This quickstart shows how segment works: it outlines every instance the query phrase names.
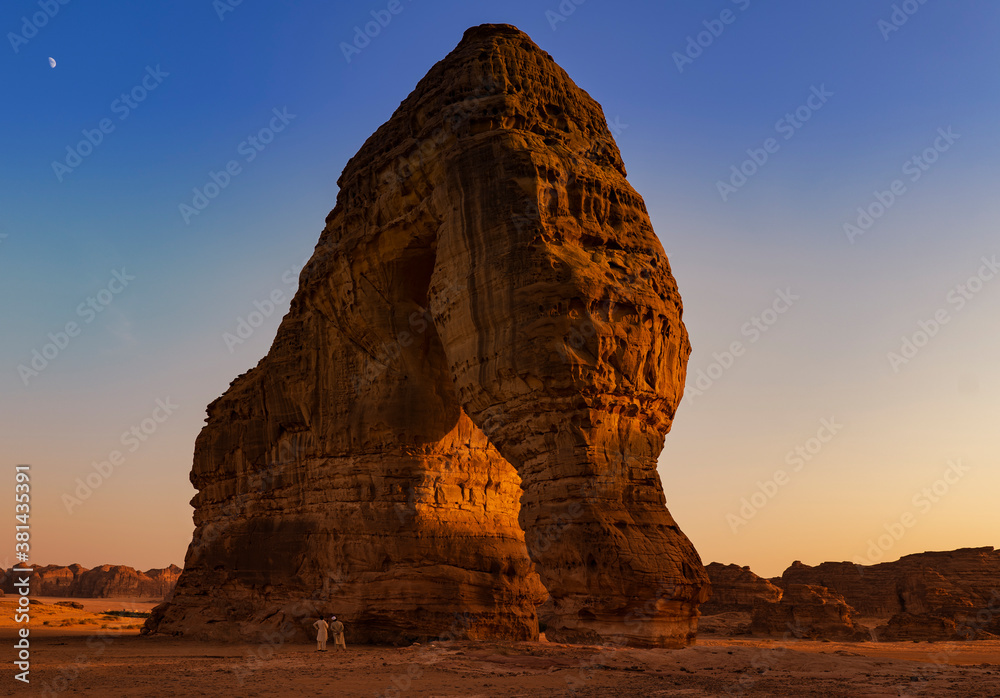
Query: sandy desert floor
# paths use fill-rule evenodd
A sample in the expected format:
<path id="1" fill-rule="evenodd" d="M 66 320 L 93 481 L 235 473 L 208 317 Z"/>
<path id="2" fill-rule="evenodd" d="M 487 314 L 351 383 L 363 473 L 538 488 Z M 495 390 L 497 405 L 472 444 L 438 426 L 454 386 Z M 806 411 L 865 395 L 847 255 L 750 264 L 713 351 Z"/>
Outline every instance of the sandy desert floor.
<path id="1" fill-rule="evenodd" d="M 103 611 L 129 611 L 148 612 L 160 602 L 153 600 L 93 599 L 43 597 L 32 600 L 30 607 L 30 628 L 33 635 L 42 636 L 70 634 L 74 635 L 101 632 L 129 632 L 135 635 L 144 623 L 144 618 L 110 616 Z M 0 637 L 12 636 L 18 626 L 14 621 L 16 598 L 11 595 L 0 599 Z M 81 605 L 84 609 L 78 609 L 59 604 L 60 602 Z"/>
<path id="2" fill-rule="evenodd" d="M 113 624 L 87 609 L 40 613 L 51 599 L 31 608 L 39 622 L 75 618 L 82 622 L 55 626 L 32 625 L 31 687 L 14 682 L 10 661 L 0 695 L 176 696 L 545 696 L 781 696 L 866 697 L 911 696 L 1000 697 L 1000 641 L 953 643 L 847 643 L 702 636 L 695 647 L 671 651 L 572 646 L 545 642 L 511 643 L 433 643 L 402 648 L 365 646 L 349 648 L 346 653 L 316 653 L 314 644 L 238 645 L 137 637 L 134 618 Z M 0 600 L 0 643 L 13 638 L 10 599 Z M 97 600 L 86 605 L 98 611 L 123 605 Z M 92 617 L 103 619 L 98 623 L 84 623 Z"/>

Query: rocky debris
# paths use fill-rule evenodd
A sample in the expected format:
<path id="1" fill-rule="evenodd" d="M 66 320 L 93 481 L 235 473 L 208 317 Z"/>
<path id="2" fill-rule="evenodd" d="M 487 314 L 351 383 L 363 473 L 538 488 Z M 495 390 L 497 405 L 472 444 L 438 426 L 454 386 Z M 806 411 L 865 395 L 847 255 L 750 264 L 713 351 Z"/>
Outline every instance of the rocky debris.
<path id="1" fill-rule="evenodd" d="M 33 569 L 30 582 L 32 595 L 78 598 L 165 598 L 172 590 L 182 570 L 175 565 L 161 569 L 152 569 L 142 572 L 126 566 L 104 565 L 89 570 L 76 563 L 67 567 L 54 565 L 43 566 L 29 565 L 24 567 Z M 6 570 L 0 585 L 6 593 L 17 593 L 14 587 L 15 577 L 25 575 Z"/>
<path id="2" fill-rule="evenodd" d="M 699 635 L 737 636 L 750 634 L 752 613 L 744 611 L 730 611 L 706 615 L 702 615 L 699 619 L 698 631 Z"/>
<path id="3" fill-rule="evenodd" d="M 708 602 L 701 605 L 700 609 L 702 616 L 730 612 L 752 612 L 755 606 L 762 603 L 778 603 L 782 595 L 782 590 L 767 580 L 760 577 L 753 573 L 748 566 L 741 566 L 733 564 L 725 565 L 713 562 L 705 568 L 711 582 L 712 595 Z"/>
<path id="4" fill-rule="evenodd" d="M 754 608 L 751 624 L 751 633 L 758 636 L 806 639 L 855 640 L 868 640 L 872 638 L 869 629 L 855 621 L 856 611 L 848 605 L 843 596 L 824 587 L 801 584 L 790 584 L 785 590 L 779 603 L 761 603 Z"/>
<path id="5" fill-rule="evenodd" d="M 456 50 L 436 65 L 344 168 L 336 203 L 268 355 L 208 408 L 208 422 L 197 440 L 192 475 L 196 528 L 174 598 L 154 611 L 144 631 L 213 638 L 308 637 L 310 615 L 333 612 L 346 621 L 348 642 L 432 640 L 437 637 L 536 639 L 539 603 L 549 639 L 573 642 L 613 640 L 636 645 L 678 647 L 692 642 L 709 583 L 698 554 L 667 511 L 656 462 L 683 391 L 690 348 L 676 284 L 641 197 L 631 186 L 601 107 L 525 34 L 510 25 L 484 25 L 468 30 Z"/>
<path id="6" fill-rule="evenodd" d="M 884 642 L 914 640 L 944 640 L 977 639 L 960 637 L 955 622 L 950 619 L 920 614 L 900 613 L 893 616 L 888 623 L 878 626 L 873 633 L 877 639 Z"/>
<path id="7" fill-rule="evenodd" d="M 867 566 L 844 562 L 828 562 L 812 567 L 795 562 L 782 574 L 781 585 L 808 583 L 825 586 L 838 592 L 863 616 L 892 618 L 887 624 L 876 629 L 881 637 L 897 636 L 909 639 L 943 639 L 954 636 L 969 639 L 1000 634 L 1000 552 L 991 547 L 909 554 L 896 561 Z"/>
<path id="8" fill-rule="evenodd" d="M 84 605 L 80 603 L 76 602 L 66 601 L 56 602 L 54 605 L 61 606 L 78 610 L 84 610 Z"/>

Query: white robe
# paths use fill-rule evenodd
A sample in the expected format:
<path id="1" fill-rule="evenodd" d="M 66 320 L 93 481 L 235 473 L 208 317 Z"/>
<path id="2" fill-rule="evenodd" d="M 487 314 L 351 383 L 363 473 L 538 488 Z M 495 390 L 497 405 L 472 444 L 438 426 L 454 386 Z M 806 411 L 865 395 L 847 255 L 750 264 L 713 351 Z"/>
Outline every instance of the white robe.
<path id="1" fill-rule="evenodd" d="M 317 642 L 327 641 L 328 637 L 328 624 L 325 620 L 321 619 L 316 621 L 313 625 L 317 630 Z"/>

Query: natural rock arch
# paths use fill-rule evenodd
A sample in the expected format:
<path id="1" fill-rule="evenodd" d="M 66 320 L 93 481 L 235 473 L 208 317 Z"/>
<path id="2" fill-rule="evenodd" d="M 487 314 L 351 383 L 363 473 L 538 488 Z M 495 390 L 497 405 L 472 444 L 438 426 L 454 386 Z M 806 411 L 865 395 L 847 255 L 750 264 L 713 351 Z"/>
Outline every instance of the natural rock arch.
<path id="1" fill-rule="evenodd" d="M 298 635 L 308 613 L 337 612 L 354 641 L 394 641 L 441 636 L 524 639 L 537 637 L 539 603 L 549 638 L 568 641 L 615 639 L 637 645 L 680 646 L 694 638 L 698 604 L 708 596 L 708 581 L 697 553 L 666 510 L 656 462 L 683 391 L 689 345 L 675 281 L 640 196 L 633 190 L 600 106 L 522 32 L 506 24 L 470 28 L 458 47 L 433 69 L 348 164 L 339 181 L 340 193 L 269 354 L 209 407 L 208 423 L 197 440 L 193 473 L 196 530 L 174 598 L 155 612 L 146 630 L 220 637 Z"/>

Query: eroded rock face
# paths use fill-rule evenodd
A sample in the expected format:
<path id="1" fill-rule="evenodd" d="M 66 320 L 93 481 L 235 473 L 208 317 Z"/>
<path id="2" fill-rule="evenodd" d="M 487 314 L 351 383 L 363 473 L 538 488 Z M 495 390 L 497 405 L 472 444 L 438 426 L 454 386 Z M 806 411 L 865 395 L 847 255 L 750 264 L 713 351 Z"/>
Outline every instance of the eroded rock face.
<path id="1" fill-rule="evenodd" d="M 164 569 L 153 569 L 146 572 L 141 572 L 130 567 L 113 565 L 103 565 L 98 567 L 82 572 L 71 596 L 76 597 L 104 598 L 125 597 L 164 598 L 171 592 L 182 571 L 174 565 Z"/>
<path id="2" fill-rule="evenodd" d="M 34 594 L 44 596 L 72 596 L 74 588 L 78 581 L 80 574 L 87 570 L 76 563 L 67 567 L 54 565 L 40 566 L 33 566 L 34 572 L 31 581 L 31 589 Z"/>
<path id="3" fill-rule="evenodd" d="M 209 407 L 208 423 L 197 440 L 193 473 L 196 530 L 173 601 L 156 609 L 146 631 L 218 637 L 307 635 L 310 615 L 331 611 L 346 620 L 348 641 L 394 641 L 442 636 L 524 639 L 537 637 L 539 603 L 550 639 L 570 641 L 613 639 L 638 645 L 683 646 L 695 636 L 697 604 L 707 598 L 707 578 L 697 553 L 667 511 L 656 464 L 683 390 L 689 346 L 677 287 L 640 195 L 633 190 L 600 106 L 522 32 L 505 24 L 470 28 L 456 50 L 436 66 L 348 164 L 339 181 L 340 193 L 268 356 Z"/>
<path id="4" fill-rule="evenodd" d="M 782 574 L 782 584 L 802 583 L 821 584 L 837 591 L 863 616 L 894 617 L 887 625 L 878 629 L 886 635 L 908 639 L 948 639 L 965 635 L 967 639 L 1000 633 L 1000 551 L 985 547 L 907 555 L 896 561 L 868 566 L 857 565 L 847 562 L 827 562 L 813 567 L 796 562 Z"/>
<path id="5" fill-rule="evenodd" d="M 167 568 L 156 568 L 145 571 L 144 575 L 151 580 L 149 586 L 150 589 L 156 592 L 154 596 L 168 597 L 173 590 L 182 571 L 178 566 L 172 564 Z"/>
<path id="6" fill-rule="evenodd" d="M 996 635 L 977 629 L 960 628 L 952 618 L 929 614 L 914 614 L 902 612 L 895 615 L 886 623 L 877 627 L 874 634 L 881 642 L 933 640 L 940 641 L 990 639 L 996 639 Z"/>
<path id="7" fill-rule="evenodd" d="M 789 584 L 779 603 L 761 603 L 754 608 L 750 630 L 754 635 L 774 637 L 843 640 L 869 640 L 871 636 L 869 629 L 855 621 L 856 611 L 845 601 L 844 597 L 824 587 L 801 584 Z"/>
<path id="8" fill-rule="evenodd" d="M 778 603 L 782 596 L 782 589 L 753 573 L 748 566 L 728 565 L 713 562 L 705 567 L 711 583 L 712 595 L 708 602 L 704 603 L 700 608 L 702 615 L 730 612 L 752 612 L 754 607 L 762 603 Z"/>
<path id="9" fill-rule="evenodd" d="M 30 581 L 32 595 L 81 598 L 138 598 L 161 599 L 167 597 L 180 577 L 181 569 L 175 565 L 160 569 L 151 569 L 143 573 L 127 566 L 103 565 L 89 570 L 77 564 L 67 566 L 50 565 L 46 566 L 28 565 L 33 571 Z M 3 587 L 8 593 L 17 593 L 13 585 L 16 578 L 25 576 L 8 570 L 4 576 Z"/>

